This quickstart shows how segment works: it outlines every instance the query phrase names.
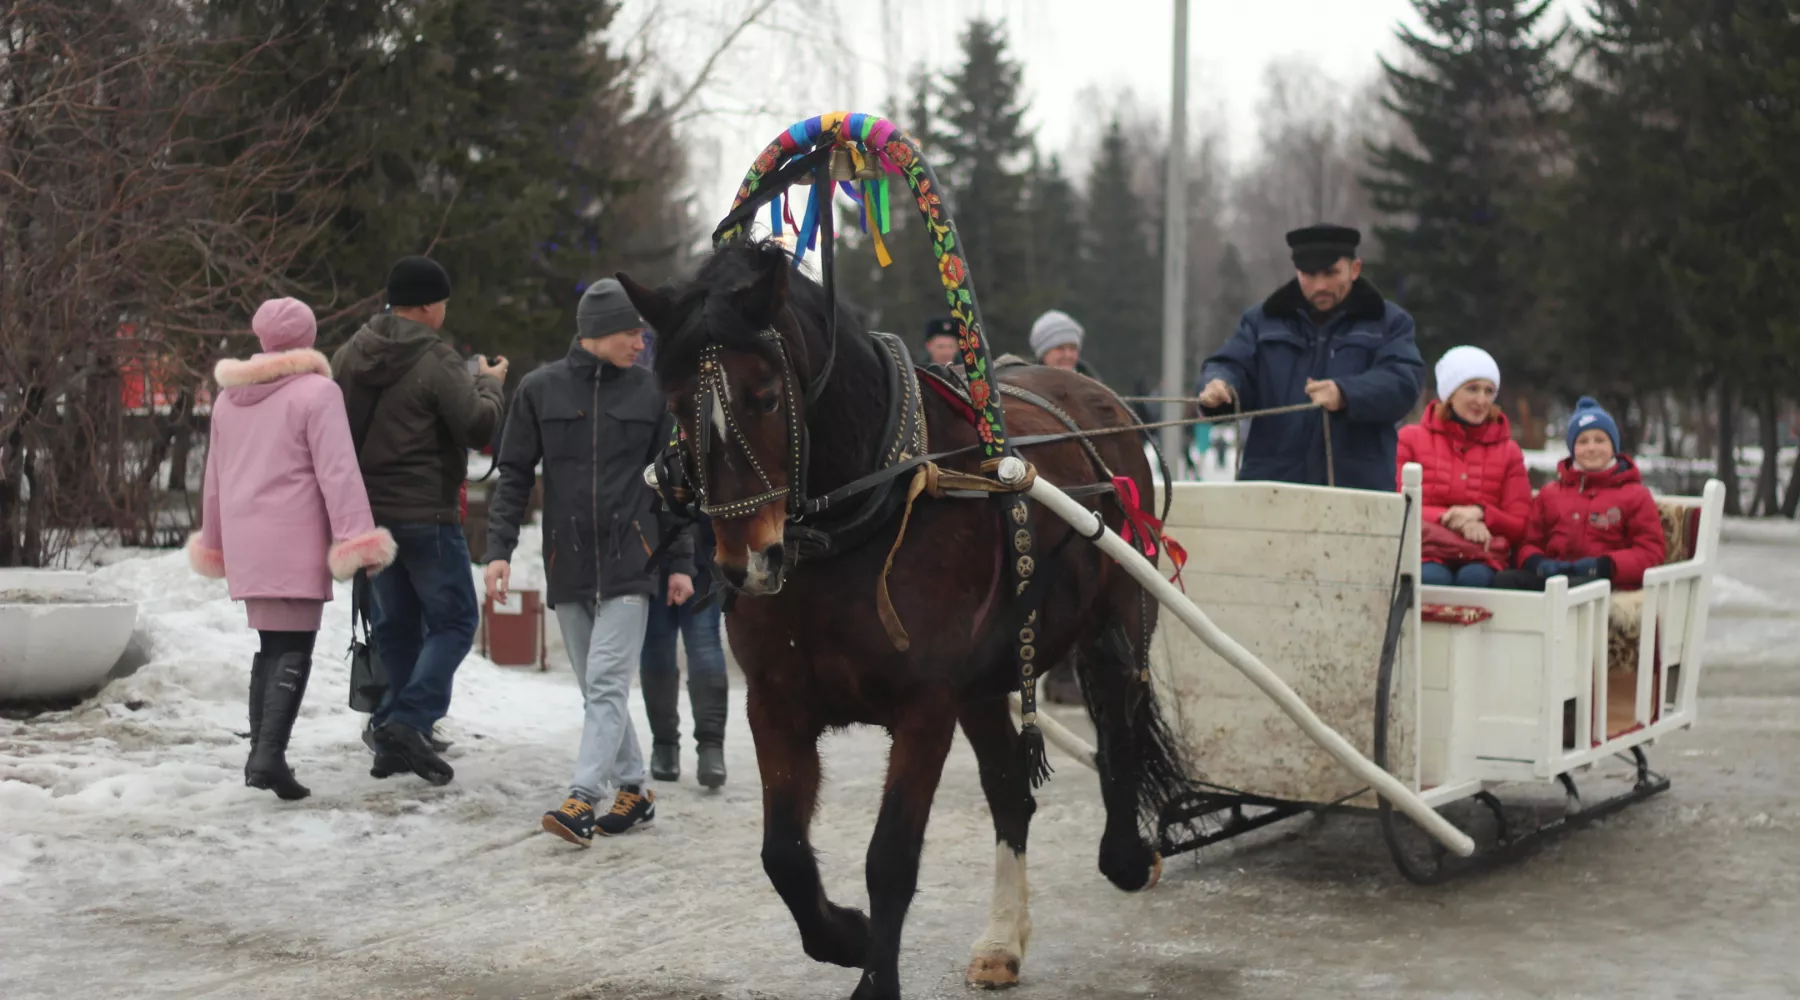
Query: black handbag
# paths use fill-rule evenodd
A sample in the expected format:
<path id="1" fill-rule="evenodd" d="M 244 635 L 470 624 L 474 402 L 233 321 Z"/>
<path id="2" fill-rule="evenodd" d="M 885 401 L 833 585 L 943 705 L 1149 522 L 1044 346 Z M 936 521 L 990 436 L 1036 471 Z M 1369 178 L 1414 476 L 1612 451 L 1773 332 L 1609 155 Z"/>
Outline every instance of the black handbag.
<path id="1" fill-rule="evenodd" d="M 352 592 L 352 617 L 350 659 L 349 705 L 355 711 L 372 715 L 386 693 L 389 683 L 388 674 L 373 638 L 371 615 L 373 594 L 366 570 L 359 570 L 354 577 Z"/>

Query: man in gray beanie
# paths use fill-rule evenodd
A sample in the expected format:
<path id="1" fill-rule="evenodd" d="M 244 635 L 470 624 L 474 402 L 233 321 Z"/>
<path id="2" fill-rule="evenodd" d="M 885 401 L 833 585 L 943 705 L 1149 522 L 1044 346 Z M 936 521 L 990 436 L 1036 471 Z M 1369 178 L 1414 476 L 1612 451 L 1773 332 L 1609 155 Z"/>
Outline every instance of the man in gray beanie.
<path id="1" fill-rule="evenodd" d="M 653 372 L 634 364 L 644 348 L 645 324 L 616 280 L 608 278 L 589 285 L 577 306 L 575 342 L 565 358 L 526 375 L 513 398 L 498 457 L 500 479 L 490 504 L 485 582 L 490 598 L 505 600 L 510 580 L 510 561 L 540 460 L 544 467 L 543 516 L 548 605 L 554 609 L 584 700 L 584 725 L 573 778 L 565 802 L 542 818 L 543 828 L 582 848 L 591 844 L 593 834 L 619 835 L 655 819 L 655 797 L 646 785 L 645 762 L 629 713 L 630 678 L 638 669 L 652 600 L 681 605 L 694 594 L 692 535 L 659 513 L 642 473 L 669 439 L 673 424 Z M 661 589 L 659 570 L 646 566 L 665 530 L 681 531 L 669 546 L 668 584 Z"/>

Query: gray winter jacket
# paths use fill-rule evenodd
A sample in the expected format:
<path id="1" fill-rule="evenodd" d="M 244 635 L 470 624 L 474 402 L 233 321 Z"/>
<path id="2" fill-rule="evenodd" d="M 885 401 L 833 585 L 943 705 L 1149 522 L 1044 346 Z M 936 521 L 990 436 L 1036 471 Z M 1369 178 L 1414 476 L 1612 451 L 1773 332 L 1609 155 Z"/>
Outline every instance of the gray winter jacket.
<path id="1" fill-rule="evenodd" d="M 548 606 L 637 594 L 658 598 L 659 567 L 645 568 L 666 530 L 681 532 L 668 546 L 669 570 L 693 575 L 693 535 L 659 512 L 655 496 L 643 478 L 644 470 L 670 438 L 673 423 L 653 373 L 642 368 L 623 369 L 604 363 L 581 348 L 578 340 L 564 359 L 525 375 L 512 401 L 499 451 L 499 482 L 490 501 L 487 560 L 509 560 L 518 541 L 519 528 L 540 460 L 543 464 L 543 524 Z"/>

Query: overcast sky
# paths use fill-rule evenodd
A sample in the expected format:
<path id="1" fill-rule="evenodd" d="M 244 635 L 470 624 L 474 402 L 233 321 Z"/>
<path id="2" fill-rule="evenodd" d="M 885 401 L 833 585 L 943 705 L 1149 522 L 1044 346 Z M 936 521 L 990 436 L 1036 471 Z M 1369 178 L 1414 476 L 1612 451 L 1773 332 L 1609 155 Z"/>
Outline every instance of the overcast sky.
<path id="1" fill-rule="evenodd" d="M 1090 88 L 1132 91 L 1145 106 L 1167 115 L 1172 61 L 1172 0 L 775 0 L 780 6 L 770 28 L 746 31 L 716 68 L 714 85 L 703 94 L 710 115 L 683 124 L 693 143 L 696 191 L 703 218 L 723 215 L 743 173 L 765 143 L 792 122 L 838 108 L 900 117 L 889 98 L 896 86 L 904 90 L 908 71 L 923 61 L 939 71 L 957 62 L 959 36 L 969 18 L 983 16 L 1004 22 L 1014 56 L 1023 63 L 1032 124 L 1044 150 L 1064 149 L 1092 135 L 1103 109 L 1083 106 L 1079 97 Z M 1313 68 L 1348 87 L 1359 86 L 1378 71 L 1378 55 L 1397 51 L 1395 28 L 1419 23 L 1408 0 L 1190 0 L 1189 108 L 1195 118 L 1212 121 L 1225 132 L 1228 156 L 1238 164 L 1254 152 L 1263 73 L 1274 62 Z M 619 27 L 635 32 L 654 14 L 648 32 L 672 81 L 691 76 L 732 23 L 763 0 L 625 0 Z M 1581 16 L 1582 0 L 1553 0 L 1552 19 Z"/>

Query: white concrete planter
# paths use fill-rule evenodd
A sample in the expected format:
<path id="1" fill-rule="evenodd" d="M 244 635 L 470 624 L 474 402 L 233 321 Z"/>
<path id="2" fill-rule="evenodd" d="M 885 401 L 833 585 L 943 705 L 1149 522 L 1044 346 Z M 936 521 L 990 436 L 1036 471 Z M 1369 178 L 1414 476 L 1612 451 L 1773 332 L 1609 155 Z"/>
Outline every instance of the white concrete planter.
<path id="1" fill-rule="evenodd" d="M 0 571 L 0 702 L 62 699 L 83 695 L 101 687 L 130 642 L 137 617 L 137 604 L 80 572 L 8 569 Z"/>

